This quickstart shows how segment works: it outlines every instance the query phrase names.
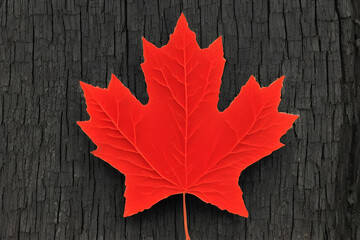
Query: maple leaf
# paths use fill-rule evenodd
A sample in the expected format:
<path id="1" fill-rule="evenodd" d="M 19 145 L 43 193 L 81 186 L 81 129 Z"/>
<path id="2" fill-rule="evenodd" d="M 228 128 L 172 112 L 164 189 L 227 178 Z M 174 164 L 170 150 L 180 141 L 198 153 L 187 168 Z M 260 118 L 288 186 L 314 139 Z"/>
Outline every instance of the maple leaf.
<path id="1" fill-rule="evenodd" d="M 246 217 L 248 213 L 244 204 L 241 190 L 238 184 L 240 174 L 245 168 L 283 146 L 279 138 L 286 133 L 298 116 L 278 112 L 283 78 L 279 78 L 268 87 L 261 88 L 252 75 L 248 81 L 228 108 L 222 112 L 218 111 L 217 106 L 222 74 L 225 62 L 221 36 L 205 49 L 200 49 L 196 41 L 195 33 L 190 30 L 182 13 L 167 45 L 158 48 L 143 38 L 144 63 L 140 64 L 145 76 L 149 98 L 147 105 L 142 105 L 113 74 L 107 89 L 103 89 L 81 82 L 85 97 L 90 120 L 77 123 L 98 147 L 93 154 L 107 162 L 126 176 L 126 189 L 124 195 L 126 199 L 124 216 L 129 216 L 149 208 L 161 200 L 175 194 L 183 194 L 185 206 L 185 193 L 195 195 L 205 202 L 210 203 L 223 210 Z"/>

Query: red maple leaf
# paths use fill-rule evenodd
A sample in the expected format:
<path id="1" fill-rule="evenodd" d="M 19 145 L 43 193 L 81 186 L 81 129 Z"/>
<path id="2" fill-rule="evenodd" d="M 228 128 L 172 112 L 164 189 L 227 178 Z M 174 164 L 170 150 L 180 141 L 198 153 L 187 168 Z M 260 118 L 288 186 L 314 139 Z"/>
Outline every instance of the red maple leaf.
<path id="1" fill-rule="evenodd" d="M 197 45 L 195 33 L 190 30 L 182 13 L 167 45 L 158 48 L 143 38 L 144 62 L 141 66 L 145 76 L 150 101 L 143 106 L 113 74 L 107 89 L 103 89 L 80 82 L 85 96 L 90 120 L 77 123 L 98 147 L 93 154 L 107 162 L 126 176 L 126 189 L 124 194 L 126 198 L 124 216 L 129 216 L 149 208 L 161 200 L 175 194 L 183 194 L 185 203 L 185 193 L 193 194 L 205 202 L 213 204 L 219 208 L 244 217 L 249 216 L 242 198 L 242 192 L 238 184 L 240 174 L 245 168 L 283 146 L 279 139 L 286 133 L 298 116 L 279 112 L 277 110 L 280 100 L 283 76 L 267 87 L 261 88 L 252 75 L 239 94 L 225 111 L 219 113 L 217 106 L 222 74 L 225 62 L 223 55 L 222 41 L 221 36 L 206 49 L 202 49 Z"/>

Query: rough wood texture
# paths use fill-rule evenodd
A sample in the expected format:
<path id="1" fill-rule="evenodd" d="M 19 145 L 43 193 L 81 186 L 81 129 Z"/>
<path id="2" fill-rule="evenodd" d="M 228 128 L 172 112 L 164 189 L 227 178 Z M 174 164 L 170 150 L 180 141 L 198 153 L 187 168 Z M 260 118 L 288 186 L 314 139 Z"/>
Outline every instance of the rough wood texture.
<path id="1" fill-rule="evenodd" d="M 126 219 L 122 217 L 124 205 L 124 176 L 88 152 L 96 148 L 74 122 L 88 119 L 79 80 L 103 87 L 107 86 L 111 73 L 116 74 L 144 104 L 147 100 L 146 85 L 139 65 L 142 61 L 141 35 L 158 46 L 166 44 L 181 11 L 185 13 L 201 47 L 206 47 L 219 36 L 223 36 L 226 63 L 220 97 L 219 109 L 226 108 L 252 73 L 264 87 L 281 75 L 286 75 L 280 110 L 301 115 L 294 126 L 282 140 L 287 146 L 247 169 L 239 179 L 250 215 L 248 219 L 233 215 L 202 202 L 194 197 L 188 197 L 189 232 L 193 239 L 360 239 L 360 2 L 356 0 L 248 0 L 196 1 L 160 0 L 156 1 L 70 0 L 0 0 L 0 239 L 184 239 L 181 196 L 173 196 L 161 202 L 149 210 Z"/>

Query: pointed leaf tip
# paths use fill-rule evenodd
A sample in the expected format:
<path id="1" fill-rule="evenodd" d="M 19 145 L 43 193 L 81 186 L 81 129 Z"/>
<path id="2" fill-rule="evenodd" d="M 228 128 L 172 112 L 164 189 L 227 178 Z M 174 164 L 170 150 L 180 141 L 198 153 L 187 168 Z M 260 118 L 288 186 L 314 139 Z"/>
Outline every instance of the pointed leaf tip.
<path id="1" fill-rule="evenodd" d="M 80 85 L 80 86 L 85 94 L 85 91 L 89 89 L 90 87 L 94 87 L 93 86 L 89 84 L 82 81 L 79 81 Z"/>
<path id="2" fill-rule="evenodd" d="M 144 37 L 142 37 L 142 39 L 143 47 L 149 45 L 153 45 Z"/>
<path id="3" fill-rule="evenodd" d="M 108 88 L 110 88 L 110 85 L 113 84 L 111 83 L 116 81 L 119 80 L 112 72 L 110 81 L 109 86 Z"/>
<path id="4" fill-rule="evenodd" d="M 222 40 L 222 36 L 219 36 L 216 40 L 211 43 L 208 48 L 221 48 L 221 51 L 223 51 Z"/>
<path id="5" fill-rule="evenodd" d="M 277 79 L 269 85 L 269 91 L 271 88 L 271 91 L 278 92 L 279 92 L 280 95 L 279 96 L 280 98 L 281 92 L 281 90 L 283 86 L 284 76 L 285 78 L 284 74 L 283 76 Z"/>
<path id="6" fill-rule="evenodd" d="M 184 12 L 182 12 L 177 22 L 177 25 L 184 25 L 188 26 L 188 23 L 184 14 L 182 13 Z"/>
<path id="7" fill-rule="evenodd" d="M 173 34 L 170 35 L 170 37 L 175 34 L 176 35 L 182 35 L 186 36 L 186 32 L 190 31 L 191 32 L 192 32 L 188 25 L 188 23 L 184 14 L 182 13 L 177 21 Z"/>
<path id="8" fill-rule="evenodd" d="M 144 49 L 145 52 L 145 47 L 150 46 L 155 46 L 144 37 L 142 37 L 142 41 Z"/>
<path id="9" fill-rule="evenodd" d="M 86 83 L 82 81 L 79 81 L 80 86 L 83 87 L 85 84 L 86 86 Z"/>
<path id="10" fill-rule="evenodd" d="M 147 38 L 142 37 L 143 50 L 144 62 L 145 63 L 148 59 L 152 58 L 157 54 L 153 51 L 156 51 L 157 47 L 146 39 Z"/>
<path id="11" fill-rule="evenodd" d="M 276 85 L 281 85 L 281 87 L 282 87 L 285 76 L 284 74 L 283 76 L 282 76 L 274 81 L 271 85 L 273 84 Z"/>
<path id="12" fill-rule="evenodd" d="M 256 89 L 260 89 L 260 85 L 259 84 L 254 76 L 255 75 L 251 75 L 247 83 L 245 84 L 253 87 L 255 87 Z"/>
<path id="13" fill-rule="evenodd" d="M 117 75 L 111 74 L 111 77 L 110 82 L 108 86 L 108 89 L 111 91 L 116 91 L 118 86 L 121 85 L 122 85 L 122 84 L 119 78 L 117 77 L 115 76 Z"/>

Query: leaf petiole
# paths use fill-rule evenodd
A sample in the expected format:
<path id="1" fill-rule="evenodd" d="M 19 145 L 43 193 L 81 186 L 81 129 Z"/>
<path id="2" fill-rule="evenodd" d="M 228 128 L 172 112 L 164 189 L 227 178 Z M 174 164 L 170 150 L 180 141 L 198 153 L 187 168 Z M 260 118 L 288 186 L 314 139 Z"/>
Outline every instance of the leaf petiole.
<path id="1" fill-rule="evenodd" d="M 186 240 L 191 240 L 188 232 L 187 221 L 186 205 L 185 194 L 187 193 L 183 193 L 183 209 L 184 223 L 184 227 Z"/>

